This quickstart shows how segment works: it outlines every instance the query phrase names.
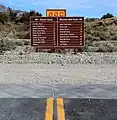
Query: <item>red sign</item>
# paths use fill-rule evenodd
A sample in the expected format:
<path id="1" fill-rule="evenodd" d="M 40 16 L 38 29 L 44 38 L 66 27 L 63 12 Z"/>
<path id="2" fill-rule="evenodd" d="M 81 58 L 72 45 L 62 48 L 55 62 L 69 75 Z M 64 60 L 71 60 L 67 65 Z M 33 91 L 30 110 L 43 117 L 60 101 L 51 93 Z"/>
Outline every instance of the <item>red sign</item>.
<path id="1" fill-rule="evenodd" d="M 46 16 L 49 17 L 65 17 L 66 15 L 66 10 L 64 9 L 47 9 L 46 12 Z"/>

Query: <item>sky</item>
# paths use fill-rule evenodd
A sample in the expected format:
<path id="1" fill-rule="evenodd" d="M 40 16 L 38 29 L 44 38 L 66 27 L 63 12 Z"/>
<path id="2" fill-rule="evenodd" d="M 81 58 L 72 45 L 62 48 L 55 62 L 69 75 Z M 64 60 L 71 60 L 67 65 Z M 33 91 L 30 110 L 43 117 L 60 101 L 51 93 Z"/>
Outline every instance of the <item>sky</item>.
<path id="1" fill-rule="evenodd" d="M 2 4 L 6 6 L 6 7 L 10 7 L 16 10 L 24 10 L 26 11 L 35 10 L 41 13 L 42 13 L 43 16 L 46 16 L 46 9 L 58 9 L 56 8 L 62 9 L 66 9 L 67 13 L 67 16 L 82 16 L 86 18 L 91 18 L 91 17 L 95 18 L 99 18 L 103 16 L 103 15 L 107 13 L 111 13 L 116 16 L 117 16 L 117 0 L 0 0 L 0 4 Z"/>

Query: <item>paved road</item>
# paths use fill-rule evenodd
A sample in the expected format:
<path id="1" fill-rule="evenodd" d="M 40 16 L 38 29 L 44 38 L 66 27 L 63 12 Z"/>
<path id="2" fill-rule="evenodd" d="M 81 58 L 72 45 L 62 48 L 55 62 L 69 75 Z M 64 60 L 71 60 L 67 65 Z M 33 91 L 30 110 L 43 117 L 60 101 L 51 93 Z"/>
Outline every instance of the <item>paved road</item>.
<path id="1" fill-rule="evenodd" d="M 65 99 L 59 98 L 58 98 L 54 100 L 53 98 L 44 99 L 34 98 L 23 98 L 19 99 L 15 98 L 1 98 L 0 101 L 0 120 L 117 120 L 117 100 L 115 99 L 83 99 L 77 98 L 73 99 L 63 98 Z"/>
<path id="2" fill-rule="evenodd" d="M 65 113 L 65 117 L 66 119 L 64 120 L 117 120 L 117 100 L 115 99 L 108 99 L 110 100 L 104 99 L 106 100 L 102 99 L 90 99 L 92 100 L 86 99 L 66 99 L 64 100 L 65 104 L 64 102 Z"/>
<path id="3" fill-rule="evenodd" d="M 44 120 L 45 116 L 44 115 L 46 104 L 46 100 L 44 99 L 26 99 L 28 98 L 23 99 L 7 98 L 9 99 L 5 98 L 1 98 L 0 101 L 0 120 Z"/>
<path id="4" fill-rule="evenodd" d="M 91 98 L 108 99 L 117 99 L 117 85 L 82 85 L 76 84 L 76 85 L 58 84 L 53 85 L 49 84 L 6 84 L 0 84 L 0 98 L 44 98 L 51 97 L 56 98 L 60 97 L 65 98 Z"/>
<path id="5" fill-rule="evenodd" d="M 15 85 L 17 84 L 7 85 L 2 85 L 1 83 L 0 88 L 0 120 L 117 120 L 117 86 L 111 85 L 61 85 L 57 85 L 35 84 Z"/>

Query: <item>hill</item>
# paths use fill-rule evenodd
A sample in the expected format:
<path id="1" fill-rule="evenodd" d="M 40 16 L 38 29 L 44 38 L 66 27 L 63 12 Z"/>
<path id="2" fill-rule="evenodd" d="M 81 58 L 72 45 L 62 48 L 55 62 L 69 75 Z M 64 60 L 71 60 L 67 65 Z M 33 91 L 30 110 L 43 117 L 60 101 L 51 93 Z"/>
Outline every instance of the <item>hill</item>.
<path id="1" fill-rule="evenodd" d="M 89 50 L 94 51 L 116 51 L 117 47 L 117 17 L 111 17 L 113 18 L 100 19 L 96 19 L 92 21 L 85 21 L 85 37 L 86 47 L 89 48 L 91 48 L 87 50 L 91 51 Z"/>
<path id="2" fill-rule="evenodd" d="M 101 19 L 97 18 L 86 18 L 85 21 L 85 44 L 84 51 L 103 52 L 110 52 L 117 51 L 117 18 L 108 13 L 107 15 L 103 15 L 103 16 Z M 32 16 L 42 16 L 42 14 L 33 10 L 32 10 L 29 12 L 18 10 L 13 10 L 10 8 L 6 8 L 5 6 L 1 5 L 0 6 L 2 6 L 0 10 L 1 10 L 0 15 L 0 38 L 15 39 L 30 39 L 29 33 L 30 35 L 29 26 L 29 17 Z M 110 15 L 110 18 L 108 18 L 109 16 Z"/>

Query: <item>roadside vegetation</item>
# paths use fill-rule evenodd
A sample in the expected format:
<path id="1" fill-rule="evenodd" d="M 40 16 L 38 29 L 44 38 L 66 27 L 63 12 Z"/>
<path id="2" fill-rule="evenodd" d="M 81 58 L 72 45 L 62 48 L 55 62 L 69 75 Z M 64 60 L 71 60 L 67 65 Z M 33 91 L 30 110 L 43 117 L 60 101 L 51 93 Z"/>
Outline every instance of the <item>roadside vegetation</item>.
<path id="1" fill-rule="evenodd" d="M 30 40 L 30 31 L 29 20 L 30 16 L 42 16 L 42 14 L 33 10 L 32 10 L 29 12 L 14 10 L 10 8 L 8 8 L 4 11 L 0 11 L 0 53 L 4 53 L 4 51 L 8 51 L 17 48 L 17 46 L 24 46 L 30 44 L 28 43 L 31 43 L 26 40 Z M 117 51 L 117 17 L 111 14 L 112 13 L 108 13 L 104 15 L 103 14 L 101 18 L 86 18 L 85 21 L 85 45 L 83 49 L 83 51 L 88 52 L 113 52 Z M 77 49 L 76 51 L 78 51 Z"/>

